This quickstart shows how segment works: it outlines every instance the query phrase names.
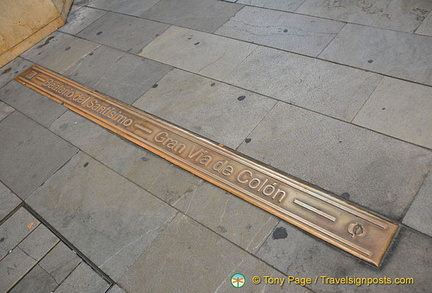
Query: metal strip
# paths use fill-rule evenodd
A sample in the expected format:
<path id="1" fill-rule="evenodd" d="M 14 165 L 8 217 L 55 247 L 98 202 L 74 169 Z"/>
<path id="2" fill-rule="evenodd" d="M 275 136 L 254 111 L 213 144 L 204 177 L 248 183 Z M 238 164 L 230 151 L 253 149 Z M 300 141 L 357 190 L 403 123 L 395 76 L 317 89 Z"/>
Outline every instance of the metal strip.
<path id="1" fill-rule="evenodd" d="M 398 229 L 398 225 L 357 207 L 326 192 L 301 182 L 287 175 L 269 168 L 264 165 L 204 138 L 200 137 L 156 117 L 89 89 L 79 84 L 41 67 L 34 65 L 16 78 L 16 80 L 102 126 L 208 181 L 316 236 L 376 266 L 380 265 L 388 247 Z"/>

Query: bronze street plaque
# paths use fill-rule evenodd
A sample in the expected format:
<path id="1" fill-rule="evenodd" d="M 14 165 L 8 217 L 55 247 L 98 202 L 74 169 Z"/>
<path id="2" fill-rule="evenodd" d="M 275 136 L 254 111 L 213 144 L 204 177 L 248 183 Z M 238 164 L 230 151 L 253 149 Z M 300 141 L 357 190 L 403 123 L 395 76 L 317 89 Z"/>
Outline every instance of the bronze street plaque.
<path id="1" fill-rule="evenodd" d="M 198 136 L 149 114 L 91 90 L 57 74 L 38 66 L 32 66 L 15 79 L 16 80 L 104 127 L 150 151 L 253 204 L 308 232 L 374 265 L 379 266 L 391 241 L 398 229 L 398 225 L 348 203 L 322 190 L 315 188 L 248 158 L 225 147 Z"/>

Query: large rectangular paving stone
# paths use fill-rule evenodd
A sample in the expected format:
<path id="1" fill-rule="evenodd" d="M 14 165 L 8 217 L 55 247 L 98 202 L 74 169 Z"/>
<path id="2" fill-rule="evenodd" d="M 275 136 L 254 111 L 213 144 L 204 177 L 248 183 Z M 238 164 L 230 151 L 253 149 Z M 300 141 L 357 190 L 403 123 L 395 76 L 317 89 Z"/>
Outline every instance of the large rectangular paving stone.
<path id="1" fill-rule="evenodd" d="M 252 7 L 243 7 L 238 13 L 214 33 L 254 43 L 255 43 L 316 57 L 330 42 L 342 28 L 346 24 L 341 22 L 296 14 Z"/>
<path id="2" fill-rule="evenodd" d="M 2 87 L 18 75 L 24 71 L 32 65 L 32 63 L 20 57 L 17 57 L 12 61 L 0 68 L 0 88 Z"/>
<path id="3" fill-rule="evenodd" d="M 0 209 L 0 222 L 12 211 L 21 203 L 21 200 L 7 188 L 4 184 L 0 182 L 0 204 L 1 202 Z"/>
<path id="4" fill-rule="evenodd" d="M 38 261 L 42 259 L 60 240 L 47 228 L 43 225 L 39 225 L 35 230 L 18 245 L 19 248 L 29 256 Z"/>
<path id="5" fill-rule="evenodd" d="M 432 124 L 432 117 L 431 113 L 432 105 L 432 87 L 420 85 L 391 78 L 385 77 L 378 86 L 354 119 L 353 123 L 357 124 L 394 137 L 432 149 L 432 138 L 431 134 Z"/>
<path id="6" fill-rule="evenodd" d="M 432 155 L 431 151 L 327 117 L 288 105 L 279 103 L 250 135 L 251 142 L 242 144 L 239 151 L 282 170 L 292 175 L 339 195 L 343 194 L 352 201 L 374 211 L 394 219 L 400 219 L 412 201 L 432 163 Z"/>
<path id="7" fill-rule="evenodd" d="M 292 0 L 288 1 L 284 0 L 237 0 L 236 3 L 244 4 L 261 7 L 275 9 L 285 11 L 294 11 L 305 1 L 303 0 Z"/>
<path id="8" fill-rule="evenodd" d="M 174 69 L 158 82 L 156 87 L 150 89 L 132 105 L 138 108 L 162 118 L 194 132 L 235 149 L 255 127 L 277 102 L 274 100 L 240 89 L 186 72 Z"/>
<path id="9" fill-rule="evenodd" d="M 47 127 L 55 120 L 65 112 L 68 109 L 50 99 L 22 84 L 14 80 L 0 89 L 0 99 L 35 121 L 46 127 Z"/>
<path id="10" fill-rule="evenodd" d="M 60 31 L 71 34 L 77 34 L 89 25 L 104 15 L 106 12 L 101 10 L 95 9 L 88 7 L 82 7 L 73 12 L 70 11 L 65 25 L 58 29 Z"/>
<path id="11" fill-rule="evenodd" d="M 77 35 L 97 43 L 106 45 L 125 51 L 132 53 L 137 53 L 145 46 L 153 40 L 157 35 L 162 33 L 169 27 L 168 25 L 134 17 L 111 12 L 106 14 L 94 22 Z"/>
<path id="12" fill-rule="evenodd" d="M 432 239 L 422 234 L 403 227 L 389 251 L 380 268 L 376 268 L 362 261 L 329 245 L 282 221 L 275 230 L 274 235 L 277 230 L 279 236 L 271 235 L 257 253 L 257 257 L 287 275 L 299 278 L 312 278 L 312 284 L 306 286 L 316 293 L 350 292 L 430 292 L 430 265 L 432 261 L 432 256 L 430 252 L 432 248 Z M 388 277 L 393 282 L 397 278 L 414 278 L 414 285 L 398 285 L 392 284 L 370 285 L 364 284 L 360 286 L 353 284 L 348 285 L 325 283 L 327 277 L 327 282 L 331 282 L 330 278 L 381 278 L 381 282 L 388 282 Z M 285 287 L 288 293 L 299 286 L 292 284 Z"/>
<path id="13" fill-rule="evenodd" d="M 88 54 L 96 49 L 99 45 L 95 43 L 66 34 L 59 32 L 55 32 L 41 41 L 30 49 L 21 55 L 22 57 L 35 63 L 59 73 L 63 73 L 66 71 Z"/>
<path id="14" fill-rule="evenodd" d="M 388 0 L 366 1 L 349 0 L 345 1 L 311 0 L 307 0 L 295 11 L 298 13 L 317 16 L 331 19 L 335 19 L 368 26 L 383 28 L 406 32 L 413 32 L 420 25 L 427 14 L 432 8 L 432 3 L 428 1 L 418 0 Z"/>
<path id="15" fill-rule="evenodd" d="M 240 5 L 211 0 L 184 0 L 180 1 L 176 0 L 161 0 L 151 8 L 144 12 L 141 17 L 175 25 L 212 33 L 233 16 L 242 6 Z"/>
<path id="16" fill-rule="evenodd" d="M 79 250 L 112 278 L 116 279 L 132 265 L 136 259 L 148 246 L 158 234 L 175 215 L 176 211 L 147 192 L 83 153 L 79 153 L 75 157 L 29 197 L 27 203 L 49 222 Z"/>
<path id="17" fill-rule="evenodd" d="M 363 26 L 359 25 L 347 24 L 338 35 L 318 57 L 339 63 L 361 68 L 412 81 L 432 85 L 432 68 L 430 65 L 432 62 L 432 37 L 411 34 Z"/>
<path id="18" fill-rule="evenodd" d="M 161 0 L 148 0 L 144 1 L 140 0 L 87 0 L 88 2 L 87 4 L 88 6 L 110 11 L 113 11 L 126 14 L 138 16 L 145 11 L 149 9 L 155 4 Z"/>
<path id="19" fill-rule="evenodd" d="M 2 152 L 0 159 L 0 180 L 22 199 L 26 199 L 34 190 L 47 180 L 50 176 L 73 156 L 78 150 L 70 144 L 17 111 L 16 111 L 0 122 L 0 148 Z"/>
<path id="20" fill-rule="evenodd" d="M 8 115 L 12 113 L 15 109 L 11 107 L 3 102 L 0 101 L 0 121 L 7 117 Z M 0 89 L 0 93 L 1 92 L 4 90 Z"/>
<path id="21" fill-rule="evenodd" d="M 171 67 L 133 55 L 122 52 L 105 46 L 102 46 L 95 51 L 94 54 L 90 54 L 80 62 L 65 73 L 69 77 L 74 80 L 98 91 L 118 99 L 126 103 L 131 104 L 163 77 L 171 68 Z"/>
<path id="22" fill-rule="evenodd" d="M 426 18 L 422 23 L 418 29 L 416 30 L 416 34 L 426 35 L 428 36 L 432 36 L 432 12 L 429 12 L 428 16 Z"/>
<path id="23" fill-rule="evenodd" d="M 258 47 L 252 44 L 196 31 L 178 27 L 170 27 L 166 32 L 157 38 L 142 50 L 139 55 L 148 58 L 176 67 L 206 76 L 221 80 L 235 68 Z"/>
<path id="24" fill-rule="evenodd" d="M 378 84 L 382 77 L 376 74 L 327 62 L 320 60 L 269 48 L 259 47 L 224 79 L 226 82 L 296 105 L 344 120 L 351 121 Z"/>

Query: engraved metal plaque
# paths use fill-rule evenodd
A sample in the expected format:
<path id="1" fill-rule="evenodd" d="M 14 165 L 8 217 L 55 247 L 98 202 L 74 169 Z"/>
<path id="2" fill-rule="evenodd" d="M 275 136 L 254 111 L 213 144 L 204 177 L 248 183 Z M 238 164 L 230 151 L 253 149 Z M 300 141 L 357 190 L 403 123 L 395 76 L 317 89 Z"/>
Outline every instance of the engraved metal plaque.
<path id="1" fill-rule="evenodd" d="M 380 265 L 386 251 L 398 229 L 397 225 L 340 199 L 324 191 L 308 185 L 280 172 L 276 171 L 225 147 L 198 136 L 149 114 L 91 90 L 79 84 L 41 67 L 34 65 L 16 78 L 16 80 L 104 127 L 150 151 L 253 204 L 318 237 L 352 254 L 377 266 Z"/>

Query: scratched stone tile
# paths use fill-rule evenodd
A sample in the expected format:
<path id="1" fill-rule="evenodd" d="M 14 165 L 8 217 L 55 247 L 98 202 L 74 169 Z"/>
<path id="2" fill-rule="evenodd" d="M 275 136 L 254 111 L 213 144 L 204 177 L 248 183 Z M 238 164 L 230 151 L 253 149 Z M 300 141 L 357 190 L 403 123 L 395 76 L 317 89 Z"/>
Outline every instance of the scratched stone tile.
<path id="1" fill-rule="evenodd" d="M 76 34 L 98 19 L 103 16 L 106 12 L 101 10 L 95 9 L 88 7 L 82 7 L 73 12 L 71 11 L 66 21 L 67 23 L 58 30 L 70 34 Z"/>
<path id="2" fill-rule="evenodd" d="M 158 82 L 156 87 L 150 89 L 132 105 L 206 137 L 235 149 L 271 109 L 275 105 L 276 101 L 247 91 L 179 70 L 174 69 Z"/>
<path id="3" fill-rule="evenodd" d="M 7 117 L 10 114 L 16 110 L 3 102 L 0 101 L 0 121 Z M 0 92 L 3 92 L 2 88 L 1 90 L 0 88 Z"/>
<path id="4" fill-rule="evenodd" d="M 369 26 L 389 29 L 406 32 L 413 32 L 422 22 L 430 10 L 432 10 L 432 2 L 421 0 L 390 0 L 368 1 L 360 1 L 350 0 L 346 1 L 332 0 L 306 0 L 295 12 L 300 13 L 349 22 Z"/>
<path id="5" fill-rule="evenodd" d="M 13 288 L 9 293 L 34 293 L 53 292 L 58 285 L 55 281 L 53 277 L 51 276 L 38 265 L 37 265 L 32 268 L 30 272 L 21 279 Z"/>
<path id="6" fill-rule="evenodd" d="M 21 200 L 7 188 L 4 184 L 0 182 L 0 203 L 1 201 L 0 210 L 0 221 L 2 220 L 11 212 L 21 203 Z"/>
<path id="7" fill-rule="evenodd" d="M 432 118 L 430 114 L 430 109 L 432 109 L 432 88 L 430 87 L 385 77 L 362 108 L 353 121 L 354 123 L 394 137 L 426 147 L 432 148 L 432 137 L 429 133 L 432 128 Z"/>
<path id="8" fill-rule="evenodd" d="M 0 88 L 2 87 L 10 81 L 32 65 L 32 63 L 20 57 L 17 57 L 12 61 L 0 68 Z"/>
<path id="9" fill-rule="evenodd" d="M 91 269 L 91 267 L 84 263 L 81 263 L 55 291 L 57 293 L 77 293 L 84 292 L 105 293 L 111 285 L 107 282 L 100 276 L 96 272 Z"/>
<path id="10" fill-rule="evenodd" d="M 403 227 L 385 258 L 382 266 L 378 269 L 362 261 L 313 237 L 291 225 L 282 221 L 276 229 L 283 232 L 284 238 L 270 236 L 257 253 L 258 258 L 281 271 L 288 276 L 303 278 L 312 278 L 312 284 L 306 286 L 316 292 L 420 292 L 428 292 L 430 284 L 429 268 L 432 260 L 432 256 L 429 252 L 432 248 L 432 238 Z M 403 277 L 414 278 L 414 285 L 362 285 L 358 286 L 354 284 L 348 285 L 337 284 L 331 285 L 329 278 L 345 278 L 346 276 L 350 278 L 393 278 L 399 278 Z M 291 284 L 288 288 L 295 286 Z"/>
<path id="11" fill-rule="evenodd" d="M 425 19 L 420 26 L 416 31 L 416 34 L 426 35 L 428 36 L 432 36 L 432 14 L 430 11 L 428 15 Z"/>
<path id="12" fill-rule="evenodd" d="M 233 71 L 224 80 L 231 84 L 273 97 L 282 101 L 297 105 L 347 121 L 351 121 L 375 88 L 382 77 L 379 75 L 319 60 L 269 48 L 259 47 Z"/>
<path id="13" fill-rule="evenodd" d="M 125 51 L 132 53 L 137 53 L 145 46 L 153 40 L 157 35 L 162 33 L 169 27 L 168 25 L 134 17 L 116 13 L 109 12 L 94 22 L 79 33 L 78 36 L 85 38 L 94 42 L 106 45 Z"/>
<path id="14" fill-rule="evenodd" d="M 432 85 L 432 68 L 430 65 L 432 61 L 432 38 L 425 36 L 411 34 L 369 27 L 357 25 L 347 24 L 338 35 L 319 56 L 321 58 L 344 64 L 353 66 L 416 82 Z"/>
<path id="15" fill-rule="evenodd" d="M 18 246 L 21 250 L 34 259 L 38 261 L 42 259 L 60 240 L 47 228 L 43 225 L 39 225 L 32 233 L 21 242 Z"/>
<path id="16" fill-rule="evenodd" d="M 209 183 L 206 182 L 194 188 L 177 201 L 174 206 L 200 223 L 249 252 L 255 253 L 278 222 L 278 219 L 267 212 L 250 204 L 231 194 Z"/>
<path id="17" fill-rule="evenodd" d="M 161 175 L 165 173 L 170 164 L 167 161 L 136 145 L 123 139 L 100 126 L 81 116 L 69 111 L 58 119 L 51 125 L 50 130 L 79 148 L 91 156 L 109 167 L 121 175 L 129 179 L 147 190 L 155 185 Z"/>
<path id="18" fill-rule="evenodd" d="M 431 195 L 432 191 L 432 173 L 429 173 L 420 189 L 415 198 L 403 220 L 403 223 L 423 233 L 432 237 L 432 233 L 430 228 L 432 224 L 432 215 L 430 211 L 432 210 L 432 199 Z"/>
<path id="19" fill-rule="evenodd" d="M 244 6 L 240 5 L 210 0 L 184 0 L 180 1 L 176 0 L 161 0 L 151 8 L 144 12 L 141 17 L 170 24 L 206 32 L 212 33 L 228 20 Z"/>
<path id="20" fill-rule="evenodd" d="M 394 219 L 400 219 L 404 212 L 408 208 L 430 167 L 432 162 L 432 153 L 428 150 L 327 117 L 285 104 L 281 103 L 276 106 L 249 136 L 250 142 L 245 142 L 239 147 L 239 151 L 256 159 L 280 169 L 292 175 L 339 195 L 344 194 L 353 202 L 384 215 Z"/>
<path id="21" fill-rule="evenodd" d="M 0 89 L 0 99 L 35 121 L 46 127 L 48 127 L 51 123 L 65 112 L 66 108 L 50 99 L 27 87 L 16 81 L 12 81 L 8 84 Z"/>
<path id="22" fill-rule="evenodd" d="M 119 280 L 118 284 L 128 292 L 141 292 L 144 285 L 148 292 L 204 292 L 214 292 L 229 273 L 233 272 L 239 264 L 248 254 L 241 249 L 187 217 L 179 214 L 173 221 L 154 241 L 150 247 L 141 255 L 135 263 Z"/>
<path id="23" fill-rule="evenodd" d="M 252 44 L 196 31 L 178 27 L 170 27 L 167 31 L 156 39 L 143 49 L 139 55 L 148 58 L 186 70 L 219 80 L 223 80 L 225 76 L 240 64 L 243 59 L 247 58 L 258 46 Z"/>
<path id="24" fill-rule="evenodd" d="M 136 259 L 150 244 L 159 233 L 172 219 L 175 215 L 176 211 L 150 194 L 95 160 L 80 152 L 69 162 L 43 185 L 32 194 L 26 202 L 50 223 L 80 251 L 111 277 L 115 280 L 134 263 Z"/>
<path id="25" fill-rule="evenodd" d="M 345 23 L 290 13 L 251 7 L 245 7 L 214 33 L 238 39 L 303 54 L 315 57 L 321 52 L 343 27 Z"/>
<path id="26" fill-rule="evenodd" d="M 270 8 L 279 10 L 288 11 L 294 11 L 305 1 L 303 0 L 292 0 L 288 1 L 284 0 L 237 0 L 236 4 L 237 3 L 244 4 L 266 8 Z"/>
<path id="27" fill-rule="evenodd" d="M 16 111 L 0 122 L 0 147 L 2 154 L 0 168 L 0 180 L 17 195 L 24 200 L 38 187 L 44 182 L 76 153 L 77 149 L 67 142 L 17 111 Z"/>
<path id="28" fill-rule="evenodd" d="M 75 66 L 65 73 L 70 78 L 84 85 L 129 104 L 133 103 L 136 100 L 146 91 L 163 77 L 171 68 L 171 67 L 149 60 L 125 53 L 108 47 L 102 46 L 95 51 L 93 55 L 89 55 Z"/>
<path id="29" fill-rule="evenodd" d="M 131 15 L 139 16 L 140 14 L 149 9 L 160 0 L 148 0 L 144 1 L 140 0 L 89 0 L 88 6 L 89 6 L 105 10 L 113 11 Z"/>
<path id="30" fill-rule="evenodd" d="M 28 272 L 35 265 L 37 261 L 32 258 L 26 254 L 21 250 L 17 248 L 0 261 L 0 274 L 1 278 L 0 287 L 0 292 L 6 292 Z"/>
<path id="31" fill-rule="evenodd" d="M 98 44 L 69 35 L 59 32 L 55 32 L 41 41 L 30 49 L 21 55 L 22 57 L 35 63 L 59 73 L 63 73 L 66 71 L 88 54 L 100 46 Z"/>

